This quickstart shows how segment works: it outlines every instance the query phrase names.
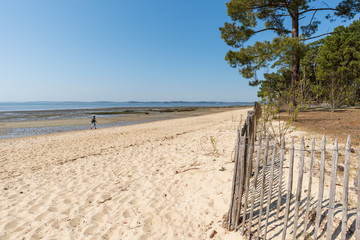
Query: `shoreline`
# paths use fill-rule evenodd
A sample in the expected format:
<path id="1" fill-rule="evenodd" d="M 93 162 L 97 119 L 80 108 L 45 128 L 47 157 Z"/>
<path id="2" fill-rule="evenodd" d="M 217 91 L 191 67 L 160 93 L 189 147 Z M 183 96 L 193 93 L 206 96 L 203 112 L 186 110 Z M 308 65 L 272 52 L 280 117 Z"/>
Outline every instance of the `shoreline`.
<path id="1" fill-rule="evenodd" d="M 11 113 L 16 114 L 11 121 L 3 117 L 0 121 L 0 140 L 7 139 L 34 136 L 63 132 L 83 131 L 89 129 L 91 116 L 97 115 L 98 128 L 106 128 L 131 125 L 149 122 L 179 118 L 198 116 L 214 113 L 244 109 L 250 106 L 238 106 L 236 107 L 165 107 L 149 108 L 145 107 L 129 108 L 100 108 L 96 109 L 56 110 L 32 111 L 17 111 Z M 24 117 L 24 113 L 31 115 Z"/>

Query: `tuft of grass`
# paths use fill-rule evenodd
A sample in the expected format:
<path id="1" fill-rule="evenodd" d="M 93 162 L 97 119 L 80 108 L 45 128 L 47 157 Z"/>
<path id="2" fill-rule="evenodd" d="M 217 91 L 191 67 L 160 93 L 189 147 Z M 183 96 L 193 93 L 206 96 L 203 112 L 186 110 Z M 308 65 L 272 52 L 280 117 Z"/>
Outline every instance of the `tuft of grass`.
<path id="1" fill-rule="evenodd" d="M 217 155 L 219 155 L 218 148 L 217 150 L 216 142 L 215 138 L 211 136 L 210 139 L 213 149 L 213 153 Z"/>

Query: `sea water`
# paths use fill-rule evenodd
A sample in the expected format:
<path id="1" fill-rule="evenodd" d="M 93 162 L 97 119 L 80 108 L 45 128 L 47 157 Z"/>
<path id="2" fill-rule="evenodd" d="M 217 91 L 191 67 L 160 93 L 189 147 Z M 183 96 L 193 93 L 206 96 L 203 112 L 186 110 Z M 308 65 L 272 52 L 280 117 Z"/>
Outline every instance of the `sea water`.
<path id="1" fill-rule="evenodd" d="M 253 105 L 253 102 L 38 102 L 6 103 L 2 102 L 0 105 L 0 124 L 8 122 L 34 121 L 91 118 L 92 114 L 100 118 L 115 117 L 117 112 L 130 111 L 145 111 L 153 110 L 158 111 L 162 109 L 210 107 L 232 107 Z M 0 129 L 0 139 L 19 137 L 32 136 L 42 134 L 83 130 L 88 129 L 89 125 L 82 125 L 80 126 L 67 126 L 45 127 L 21 128 L 14 128 Z M 137 121 L 120 121 L 115 123 L 101 125 L 101 128 L 108 127 L 128 125 L 141 123 Z M 112 113 L 110 114 L 103 114 L 105 113 Z"/>
<path id="2" fill-rule="evenodd" d="M 214 102 L 210 101 L 198 102 L 170 101 L 172 102 L 138 102 L 134 101 L 126 102 L 110 102 L 106 101 L 90 102 L 73 102 L 69 101 L 65 102 L 59 102 L 39 101 L 37 102 L 0 102 L 0 112 L 19 111 L 28 111 L 51 110 L 56 110 L 79 109 L 87 109 L 110 108 L 137 108 L 142 107 L 146 108 L 165 107 L 219 107 L 242 106 L 253 105 L 254 102 Z"/>

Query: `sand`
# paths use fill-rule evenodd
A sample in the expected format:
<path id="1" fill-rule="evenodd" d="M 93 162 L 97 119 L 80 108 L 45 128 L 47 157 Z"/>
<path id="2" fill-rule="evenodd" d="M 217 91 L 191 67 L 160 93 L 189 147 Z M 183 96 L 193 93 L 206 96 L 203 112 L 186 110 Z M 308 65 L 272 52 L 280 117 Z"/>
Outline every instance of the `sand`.
<path id="1" fill-rule="evenodd" d="M 72 132 L 3 140 L 0 141 L 0 190 L 0 239 L 209 239 L 213 235 L 213 239 L 241 239 L 238 232 L 229 232 L 222 227 L 223 217 L 229 209 L 233 168 L 232 160 L 236 138 L 236 130 L 249 109 L 244 109 L 200 116 L 154 122 L 120 127 Z"/>

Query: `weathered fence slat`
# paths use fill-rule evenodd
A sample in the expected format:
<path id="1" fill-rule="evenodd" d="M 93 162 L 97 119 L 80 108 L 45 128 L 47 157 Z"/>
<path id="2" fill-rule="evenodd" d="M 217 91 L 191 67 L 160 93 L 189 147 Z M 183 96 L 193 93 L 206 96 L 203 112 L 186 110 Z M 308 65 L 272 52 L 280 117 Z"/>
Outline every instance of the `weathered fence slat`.
<path id="1" fill-rule="evenodd" d="M 275 159 L 277 148 L 277 138 L 275 137 L 273 148 L 272 158 L 270 171 L 269 186 L 267 200 L 266 214 L 265 227 L 264 235 L 263 239 L 266 240 L 267 229 L 271 203 L 272 193 L 273 184 L 274 178 L 274 171 Z"/>
<path id="2" fill-rule="evenodd" d="M 251 237 L 251 233 L 252 223 L 253 214 L 255 203 L 255 199 L 257 184 L 258 174 L 259 170 L 259 166 L 261 154 L 261 144 L 262 136 L 260 133 L 258 136 L 258 140 L 257 153 L 255 165 L 255 171 L 253 181 L 252 193 L 251 200 L 251 205 L 249 221 L 248 232 L 248 239 L 252 238 Z"/>
<path id="3" fill-rule="evenodd" d="M 329 206 L 327 226 L 327 230 L 326 239 L 330 240 L 332 235 L 333 222 L 334 214 L 334 210 L 336 191 L 336 176 L 337 172 L 338 154 L 338 143 L 336 138 L 332 158 L 332 164 L 331 177 L 329 202 Z"/>
<path id="4" fill-rule="evenodd" d="M 239 224 L 241 211 L 242 198 L 243 192 L 243 185 L 244 175 L 245 171 L 244 166 L 245 157 L 243 153 L 245 152 L 245 137 L 240 137 L 240 142 L 239 161 L 239 165 L 238 176 L 237 180 L 239 185 L 238 192 L 238 200 L 236 210 L 236 214 L 235 229 L 237 230 Z"/>
<path id="5" fill-rule="evenodd" d="M 321 215 L 322 207 L 323 194 L 324 186 L 325 168 L 325 164 L 326 144 L 326 138 L 324 134 L 323 136 L 321 152 L 320 172 L 319 187 L 318 196 L 318 200 L 316 214 L 315 226 L 314 235 L 314 239 L 317 239 L 318 235 L 318 231 L 320 226 Z"/>
<path id="6" fill-rule="evenodd" d="M 313 138 L 312 143 L 311 155 L 310 164 L 309 175 L 308 190 L 307 197 L 306 210 L 304 222 L 304 226 L 303 239 L 305 240 L 307 237 L 307 230 L 308 220 L 310 209 L 311 198 L 312 180 L 313 168 L 313 164 L 315 156 L 315 138 Z"/>
<path id="7" fill-rule="evenodd" d="M 302 185 L 303 177 L 304 161 L 305 155 L 304 157 L 305 150 L 305 146 L 304 139 L 303 137 L 301 141 L 300 152 L 300 157 L 298 177 L 297 188 L 295 198 L 295 206 L 294 225 L 293 236 L 293 240 L 296 240 L 297 234 L 298 220 L 298 216 L 301 198 Z"/>
<path id="8" fill-rule="evenodd" d="M 236 208 L 234 206 L 235 198 L 236 180 L 237 171 L 239 158 L 238 155 L 239 155 L 240 139 L 240 132 L 238 129 L 237 134 L 237 139 L 235 151 L 235 164 L 233 178 L 232 187 L 231 200 L 230 207 L 228 215 L 228 230 L 233 230 L 232 227 L 232 226 L 235 221 L 236 212 Z"/>
<path id="9" fill-rule="evenodd" d="M 289 169 L 289 175 L 287 191 L 286 204 L 284 221 L 283 232 L 282 236 L 282 240 L 284 240 L 286 239 L 286 235 L 288 222 L 290 206 L 292 190 L 293 178 L 293 173 L 294 155 L 294 138 L 292 138 L 292 141 L 290 150 Z"/>
<path id="10" fill-rule="evenodd" d="M 349 169 L 350 159 L 351 143 L 351 139 L 350 134 L 348 137 L 346 146 L 345 151 L 345 155 L 344 172 L 344 176 L 343 195 L 343 203 L 342 218 L 341 235 L 341 239 L 345 240 L 346 238 L 347 226 L 348 216 L 347 218 L 348 210 L 348 201 L 349 181 Z"/>
<path id="11" fill-rule="evenodd" d="M 269 136 L 267 136 L 266 141 L 266 145 L 263 160 L 263 162 L 262 167 L 263 165 L 262 172 L 261 187 L 260 198 L 259 213 L 258 220 L 258 224 L 257 239 L 259 239 L 259 237 L 261 234 L 261 229 L 262 213 L 263 209 L 264 193 L 265 183 L 266 171 L 267 161 L 269 146 Z"/>
<path id="12" fill-rule="evenodd" d="M 246 218 L 247 214 L 248 202 L 249 193 L 250 179 L 252 167 L 251 161 L 252 162 L 253 151 L 254 147 L 253 142 L 253 138 L 251 134 L 250 133 L 249 144 L 249 149 L 247 158 L 247 162 L 246 167 L 247 165 L 246 173 L 245 192 L 245 199 L 243 211 L 243 217 L 242 228 L 241 233 L 244 234 L 245 230 Z"/>
<path id="13" fill-rule="evenodd" d="M 282 196 L 282 190 L 283 166 L 284 157 L 285 147 L 285 137 L 283 137 L 281 141 L 281 150 L 279 163 L 280 163 L 279 169 L 278 180 L 279 184 L 278 191 L 277 210 L 276 215 L 277 220 L 279 217 L 281 204 Z"/>
<path id="14" fill-rule="evenodd" d="M 360 240 L 360 147 L 359 145 L 358 156 L 358 164 L 356 180 L 357 184 L 357 206 L 356 221 L 356 225 L 355 238 L 356 240 Z"/>

